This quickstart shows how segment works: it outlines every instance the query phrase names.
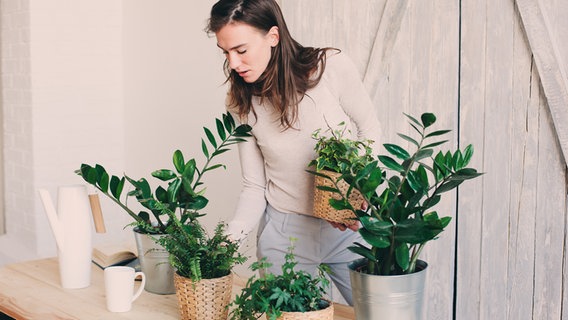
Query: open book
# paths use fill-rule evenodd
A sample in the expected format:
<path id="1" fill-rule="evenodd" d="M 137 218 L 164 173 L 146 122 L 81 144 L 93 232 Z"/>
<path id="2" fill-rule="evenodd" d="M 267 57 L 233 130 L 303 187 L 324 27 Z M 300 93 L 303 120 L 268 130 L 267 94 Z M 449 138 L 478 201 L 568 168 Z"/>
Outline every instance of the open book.
<path id="1" fill-rule="evenodd" d="M 124 265 L 128 265 L 136 260 L 137 257 L 136 250 L 132 245 L 124 244 L 109 243 L 96 245 L 93 248 L 92 260 L 95 264 L 103 269 L 110 266 Z M 134 267 L 136 266 L 130 265 Z"/>

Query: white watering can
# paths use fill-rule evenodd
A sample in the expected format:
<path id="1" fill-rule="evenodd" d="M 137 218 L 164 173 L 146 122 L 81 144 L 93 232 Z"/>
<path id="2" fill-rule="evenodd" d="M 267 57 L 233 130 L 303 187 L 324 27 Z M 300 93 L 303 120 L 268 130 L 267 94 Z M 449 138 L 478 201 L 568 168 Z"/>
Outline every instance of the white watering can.
<path id="1" fill-rule="evenodd" d="M 39 189 L 39 193 L 42 201 L 56 241 L 58 249 L 59 266 L 61 282 L 62 287 L 70 289 L 89 287 L 91 280 L 91 260 L 92 256 L 91 217 L 89 201 L 85 185 L 74 185 L 72 186 L 59 186 L 58 193 L 57 211 L 55 208 L 50 195 L 48 191 L 44 189 Z"/>

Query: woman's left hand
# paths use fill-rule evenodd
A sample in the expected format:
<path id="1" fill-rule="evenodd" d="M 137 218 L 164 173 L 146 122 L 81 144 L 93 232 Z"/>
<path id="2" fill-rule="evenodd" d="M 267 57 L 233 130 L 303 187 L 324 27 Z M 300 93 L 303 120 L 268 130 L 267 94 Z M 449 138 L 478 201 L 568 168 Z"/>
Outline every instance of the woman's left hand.
<path id="1" fill-rule="evenodd" d="M 358 231 L 360 227 L 360 223 L 358 221 L 350 225 L 347 225 L 342 223 L 332 222 L 330 221 L 329 223 L 335 228 L 340 229 L 338 230 L 344 231 L 348 229 L 352 230 L 352 231 L 356 232 Z"/>

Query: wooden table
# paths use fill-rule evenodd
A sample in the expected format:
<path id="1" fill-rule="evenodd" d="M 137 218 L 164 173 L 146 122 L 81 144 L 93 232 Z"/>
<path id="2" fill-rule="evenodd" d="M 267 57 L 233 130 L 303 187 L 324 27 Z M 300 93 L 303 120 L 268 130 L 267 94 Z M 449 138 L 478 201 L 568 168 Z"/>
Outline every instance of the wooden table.
<path id="1" fill-rule="evenodd" d="M 154 319 L 158 320 L 179 319 L 177 307 L 177 300 L 175 295 L 158 295 L 143 291 L 139 298 L 134 302 L 131 311 L 124 313 L 110 313 L 106 308 L 103 275 L 102 270 L 93 264 L 91 286 L 83 289 L 63 289 L 60 284 L 57 258 L 51 258 L 8 265 L 0 269 L 0 311 L 17 319 L 39 319 L 43 320 L 58 319 L 78 319 L 82 320 L 95 319 Z M 336 305 L 334 318 L 339 320 L 354 319 L 353 308 L 342 305 Z M 238 292 L 245 282 L 242 278 L 235 277 L 234 293 Z"/>

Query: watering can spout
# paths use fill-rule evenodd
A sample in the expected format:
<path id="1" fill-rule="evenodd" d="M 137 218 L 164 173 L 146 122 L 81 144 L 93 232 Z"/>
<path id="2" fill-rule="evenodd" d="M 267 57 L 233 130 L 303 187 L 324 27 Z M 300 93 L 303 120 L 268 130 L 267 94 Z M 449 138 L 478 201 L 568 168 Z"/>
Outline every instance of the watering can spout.
<path id="1" fill-rule="evenodd" d="M 56 210 L 51 197 L 48 191 L 44 189 L 39 189 L 39 193 L 51 227 L 59 250 L 62 251 L 64 250 L 64 236 L 62 224 L 59 220 Z"/>

